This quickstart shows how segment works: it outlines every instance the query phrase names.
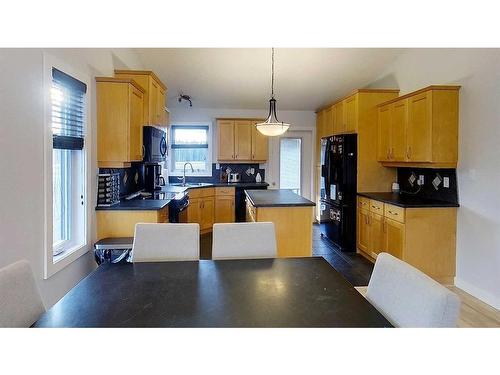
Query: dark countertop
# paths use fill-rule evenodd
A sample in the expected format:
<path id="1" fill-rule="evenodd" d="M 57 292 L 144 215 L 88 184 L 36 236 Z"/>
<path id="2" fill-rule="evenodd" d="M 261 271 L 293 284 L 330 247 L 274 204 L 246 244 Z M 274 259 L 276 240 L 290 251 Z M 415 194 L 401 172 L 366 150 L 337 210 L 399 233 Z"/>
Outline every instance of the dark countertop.
<path id="1" fill-rule="evenodd" d="M 358 193 L 359 196 L 363 196 L 372 199 L 395 205 L 400 207 L 407 208 L 413 208 L 452 207 L 459 207 L 460 204 L 443 201 L 433 199 L 429 199 L 411 195 L 400 194 L 396 193 L 388 192 L 365 192 L 363 193 Z"/>
<path id="2" fill-rule="evenodd" d="M 246 195 L 254 207 L 284 207 L 291 206 L 289 207 L 300 206 L 315 206 L 315 203 L 296 194 L 290 190 L 281 189 L 277 190 L 245 190 Z"/>
<path id="3" fill-rule="evenodd" d="M 156 200 L 150 199 L 147 200 L 139 199 L 128 200 L 121 200 L 118 204 L 111 206 L 104 206 L 106 207 L 98 206 L 95 209 L 99 211 L 104 210 L 120 210 L 127 211 L 131 210 L 135 211 L 146 210 L 158 210 L 162 209 L 168 205 L 173 199 Z"/>
<path id="4" fill-rule="evenodd" d="M 38 327 L 391 327 L 390 322 L 322 257 L 305 257 L 303 258 L 182 261 L 115 264 L 104 263 L 81 281 L 39 319 L 33 326 Z M 112 285 L 101 293 L 103 285 Z"/>

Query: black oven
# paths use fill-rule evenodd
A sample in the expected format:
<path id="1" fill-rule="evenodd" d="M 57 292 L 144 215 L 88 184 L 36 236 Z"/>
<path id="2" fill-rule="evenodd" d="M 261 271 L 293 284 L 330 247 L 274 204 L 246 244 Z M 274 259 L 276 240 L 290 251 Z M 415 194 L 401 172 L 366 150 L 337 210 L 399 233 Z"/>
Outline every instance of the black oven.
<path id="1" fill-rule="evenodd" d="M 143 126 L 143 141 L 144 153 L 143 162 L 157 163 L 166 161 L 167 149 L 166 133 L 164 130 L 151 126 Z"/>

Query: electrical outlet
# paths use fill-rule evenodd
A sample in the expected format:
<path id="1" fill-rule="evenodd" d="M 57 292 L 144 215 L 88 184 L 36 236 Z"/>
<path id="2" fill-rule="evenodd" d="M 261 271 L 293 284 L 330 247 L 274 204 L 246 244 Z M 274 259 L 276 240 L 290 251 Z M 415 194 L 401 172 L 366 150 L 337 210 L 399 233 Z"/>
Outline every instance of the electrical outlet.
<path id="1" fill-rule="evenodd" d="M 220 164 L 218 163 L 216 163 L 216 170 L 219 170 L 220 168 Z"/>
<path id="2" fill-rule="evenodd" d="M 449 177 L 444 177 L 443 180 L 443 187 L 445 188 L 449 188 Z"/>
<path id="3" fill-rule="evenodd" d="M 417 182 L 418 185 L 420 186 L 424 185 L 424 175 L 419 175 Z"/>

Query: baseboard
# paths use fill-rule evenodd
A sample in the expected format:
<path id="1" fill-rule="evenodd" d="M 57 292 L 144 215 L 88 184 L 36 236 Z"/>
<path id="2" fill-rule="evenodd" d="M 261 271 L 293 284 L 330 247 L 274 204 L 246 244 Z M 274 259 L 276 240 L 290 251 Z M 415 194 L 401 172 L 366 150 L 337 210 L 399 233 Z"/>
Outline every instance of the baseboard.
<path id="1" fill-rule="evenodd" d="M 496 296 L 492 294 L 465 281 L 455 276 L 454 282 L 456 287 L 461 289 L 477 298 L 498 310 L 500 310 L 500 296 Z"/>

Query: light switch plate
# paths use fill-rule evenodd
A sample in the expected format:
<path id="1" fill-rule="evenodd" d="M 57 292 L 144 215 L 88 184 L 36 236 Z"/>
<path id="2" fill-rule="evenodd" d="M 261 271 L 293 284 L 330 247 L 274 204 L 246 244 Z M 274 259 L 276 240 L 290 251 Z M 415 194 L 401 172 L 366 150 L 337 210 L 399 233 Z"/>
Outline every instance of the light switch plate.
<path id="1" fill-rule="evenodd" d="M 216 170 L 219 170 L 220 168 L 220 164 L 218 163 L 216 163 Z"/>
<path id="2" fill-rule="evenodd" d="M 449 177 L 444 177 L 443 180 L 443 187 L 445 188 L 449 188 Z"/>

